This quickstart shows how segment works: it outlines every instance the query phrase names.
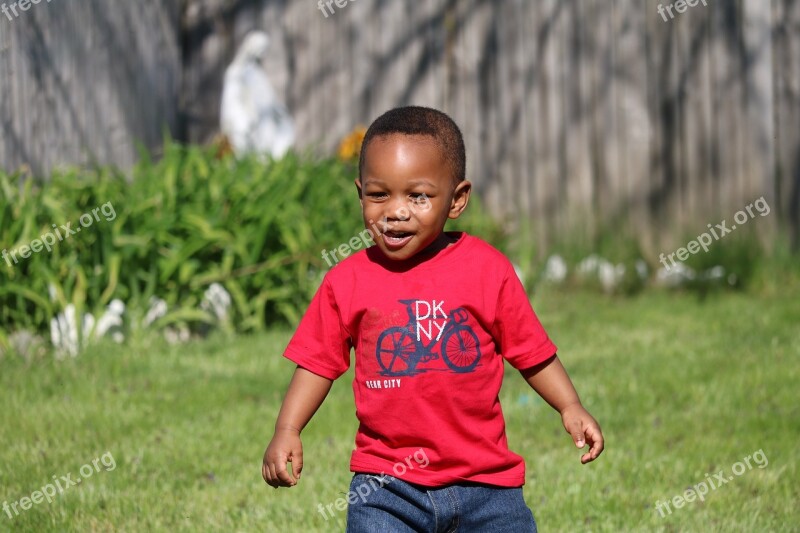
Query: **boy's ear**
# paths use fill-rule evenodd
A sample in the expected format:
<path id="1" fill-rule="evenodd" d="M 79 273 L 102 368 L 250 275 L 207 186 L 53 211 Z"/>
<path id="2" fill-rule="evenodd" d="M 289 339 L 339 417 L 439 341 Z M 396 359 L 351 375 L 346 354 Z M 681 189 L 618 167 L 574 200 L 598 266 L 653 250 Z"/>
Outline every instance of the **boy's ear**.
<path id="1" fill-rule="evenodd" d="M 471 182 L 464 180 L 458 184 L 454 191 L 450 209 L 448 214 L 448 218 L 453 219 L 457 219 L 467 207 L 471 190 Z"/>
<path id="2" fill-rule="evenodd" d="M 360 203 L 363 209 L 362 185 L 361 184 L 360 178 L 356 177 L 358 178 L 355 178 L 354 182 L 356 186 Z"/>

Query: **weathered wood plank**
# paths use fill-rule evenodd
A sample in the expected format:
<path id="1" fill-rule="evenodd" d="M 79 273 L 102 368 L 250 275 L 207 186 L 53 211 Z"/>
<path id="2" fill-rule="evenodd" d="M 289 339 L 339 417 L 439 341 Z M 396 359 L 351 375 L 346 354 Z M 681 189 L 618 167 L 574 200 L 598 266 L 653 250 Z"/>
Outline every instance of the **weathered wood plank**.
<path id="1" fill-rule="evenodd" d="M 163 126 L 177 130 L 177 106 L 180 76 L 179 25 L 178 4 L 148 0 L 134 3 L 110 3 L 106 0 L 85 0 L 81 2 L 57 2 L 34 5 L 11 20 L 0 13 L 0 62 L 0 117 L 3 125 L 0 140 L 0 166 L 10 170 L 26 165 L 40 176 L 56 165 L 104 162 L 130 166 L 138 156 L 136 141 L 156 151 L 162 142 Z"/>
<path id="2" fill-rule="evenodd" d="M 273 45 L 265 64 L 275 88 L 295 116 L 299 148 L 330 154 L 355 124 L 366 124 L 389 107 L 412 103 L 445 108 L 463 128 L 468 154 L 468 175 L 492 210 L 520 224 L 529 223 L 545 248 L 570 231 L 588 235 L 610 224 L 630 227 L 651 251 L 738 210 L 762 194 L 775 203 L 777 220 L 790 223 L 796 240 L 800 238 L 800 4 L 791 0 L 729 0 L 696 5 L 679 14 L 672 3 L 635 0 L 419 0 L 351 1 L 325 18 L 314 1 L 267 0 L 242 2 L 190 0 L 182 13 L 178 2 L 147 0 L 129 4 L 101 0 L 39 4 L 10 22 L 0 14 L 0 167 L 14 169 L 25 163 L 40 175 L 59 164 L 112 163 L 128 168 L 136 158 L 137 141 L 157 152 L 165 125 L 177 138 L 206 143 L 218 129 L 219 97 L 224 70 L 247 31 L 258 28 L 269 32 Z M 673 16 L 665 21 L 658 4 L 673 6 Z"/>

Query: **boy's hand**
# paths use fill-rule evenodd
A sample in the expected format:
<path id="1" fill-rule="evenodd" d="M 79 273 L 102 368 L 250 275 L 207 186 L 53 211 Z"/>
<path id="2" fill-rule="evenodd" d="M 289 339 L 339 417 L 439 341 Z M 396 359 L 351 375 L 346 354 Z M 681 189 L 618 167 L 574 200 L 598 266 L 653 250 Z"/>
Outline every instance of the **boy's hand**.
<path id="1" fill-rule="evenodd" d="M 319 407 L 330 390 L 333 380 L 313 373 L 298 365 L 292 378 L 278 416 L 273 437 L 264 454 L 262 469 L 262 477 L 272 487 L 290 487 L 297 484 L 303 467 L 303 454 L 300 433 Z M 288 472 L 286 467 L 287 461 L 292 463 L 292 474 Z"/>
<path id="2" fill-rule="evenodd" d="M 282 487 L 290 487 L 296 485 L 299 480 L 303 465 L 303 454 L 300 433 L 296 428 L 281 428 L 276 430 L 271 441 L 265 451 L 263 459 L 262 475 L 266 483 L 275 488 Z M 286 465 L 289 461 L 292 466 L 291 476 L 288 471 Z"/>
<path id="3" fill-rule="evenodd" d="M 602 433 L 598 423 L 583 407 L 579 402 L 568 406 L 561 411 L 562 422 L 567 432 L 571 435 L 573 440 L 578 448 L 584 448 L 585 444 L 590 444 L 590 450 L 581 457 L 581 462 L 585 464 L 594 460 L 601 454 L 604 448 L 604 441 Z"/>

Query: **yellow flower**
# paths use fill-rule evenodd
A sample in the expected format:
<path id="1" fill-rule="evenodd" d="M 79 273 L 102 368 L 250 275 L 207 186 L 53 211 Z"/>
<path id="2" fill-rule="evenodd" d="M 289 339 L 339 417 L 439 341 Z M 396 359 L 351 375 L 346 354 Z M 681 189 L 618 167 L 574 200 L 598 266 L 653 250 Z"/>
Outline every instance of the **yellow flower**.
<path id="1" fill-rule="evenodd" d="M 353 131 L 343 138 L 339 146 L 338 153 L 339 160 L 347 161 L 358 160 L 363 140 L 366 133 L 366 127 L 359 125 L 353 129 Z"/>

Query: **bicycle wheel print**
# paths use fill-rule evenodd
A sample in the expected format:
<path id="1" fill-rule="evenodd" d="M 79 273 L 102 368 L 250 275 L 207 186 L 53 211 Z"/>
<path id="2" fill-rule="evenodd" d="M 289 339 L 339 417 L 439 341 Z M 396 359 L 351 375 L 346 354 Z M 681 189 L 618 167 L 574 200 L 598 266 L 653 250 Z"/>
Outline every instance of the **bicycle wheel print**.
<path id="1" fill-rule="evenodd" d="M 407 375 L 413 372 L 416 362 L 413 357 L 415 353 L 416 348 L 412 338 L 408 332 L 407 328 L 401 327 L 392 327 L 382 332 L 378 339 L 376 353 L 379 364 L 386 375 L 397 376 Z"/>
<path id="2" fill-rule="evenodd" d="M 471 372 L 478 364 L 480 357 L 479 341 L 477 336 L 469 326 L 464 326 L 460 325 L 455 327 L 442 338 L 442 353 L 444 361 L 453 371 L 462 373 L 467 372 Z"/>

